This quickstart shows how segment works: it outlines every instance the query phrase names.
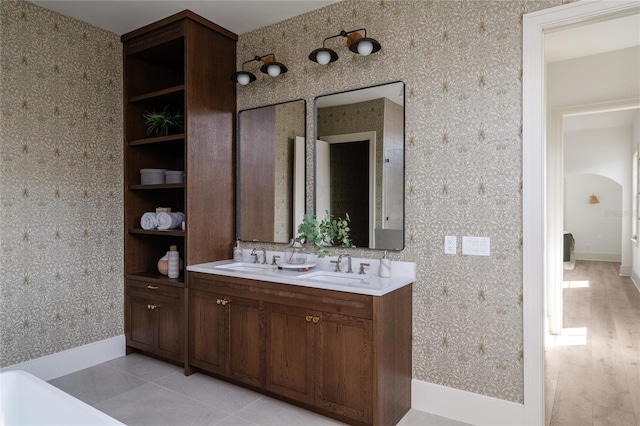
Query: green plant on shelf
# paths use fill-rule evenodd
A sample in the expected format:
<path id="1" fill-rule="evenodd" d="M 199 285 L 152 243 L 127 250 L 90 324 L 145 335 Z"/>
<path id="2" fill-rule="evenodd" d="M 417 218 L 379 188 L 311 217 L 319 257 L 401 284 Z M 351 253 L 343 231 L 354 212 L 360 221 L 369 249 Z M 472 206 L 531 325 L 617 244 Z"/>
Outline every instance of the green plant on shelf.
<path id="1" fill-rule="evenodd" d="M 154 134 L 157 136 L 165 135 L 169 134 L 169 130 L 177 130 L 178 133 L 182 131 L 184 118 L 179 109 L 169 109 L 169 105 L 166 105 L 162 111 L 157 111 L 145 112 L 144 116 L 147 127 L 147 136 Z"/>

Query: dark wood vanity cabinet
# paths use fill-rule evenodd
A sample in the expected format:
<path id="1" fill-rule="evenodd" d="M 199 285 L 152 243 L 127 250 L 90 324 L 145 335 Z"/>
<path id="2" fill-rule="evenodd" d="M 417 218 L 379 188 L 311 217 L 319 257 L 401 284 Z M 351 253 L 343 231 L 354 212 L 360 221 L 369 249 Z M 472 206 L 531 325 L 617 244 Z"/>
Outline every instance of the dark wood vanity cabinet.
<path id="1" fill-rule="evenodd" d="M 191 289 L 189 299 L 189 315 L 190 319 L 189 336 L 190 345 L 189 362 L 191 366 L 203 369 L 212 373 L 222 375 L 247 384 L 259 387 L 264 385 L 264 344 L 264 312 L 263 303 L 256 300 L 233 296 L 215 291 Z"/>
<path id="2" fill-rule="evenodd" d="M 371 389 L 373 374 L 373 367 L 371 361 L 372 329 L 372 320 L 328 312 L 324 312 L 277 304 L 269 304 L 267 319 L 267 362 L 268 368 L 266 388 L 281 395 L 331 411 L 367 423 L 371 423 L 372 409 L 371 393 L 363 390 Z"/>
<path id="3" fill-rule="evenodd" d="M 182 361 L 182 348 L 184 344 L 185 317 L 184 312 L 185 301 L 184 296 L 184 288 L 135 280 L 126 280 L 125 299 L 125 336 L 129 347 L 156 354 L 165 358 L 178 362 Z"/>
<path id="4" fill-rule="evenodd" d="M 183 292 L 185 271 L 175 280 L 158 273 L 158 261 L 175 244 L 185 265 L 229 258 L 234 239 L 235 206 L 234 155 L 236 98 L 235 84 L 229 80 L 236 67 L 236 35 L 189 11 L 184 11 L 121 36 L 123 47 L 124 173 L 124 278 L 157 286 L 173 286 Z M 126 316 L 127 351 L 140 350 L 186 364 L 186 337 L 180 340 L 183 347 L 166 349 L 163 342 L 175 342 L 174 320 L 162 311 L 150 309 L 147 313 L 145 301 L 134 298 L 126 304 L 131 316 Z M 147 212 L 155 212 L 157 207 L 170 207 L 172 212 L 184 212 L 186 227 L 168 230 L 141 229 L 141 216 Z M 183 116 L 183 129 L 171 129 L 166 133 L 148 133 L 144 115 L 150 111 L 178 110 Z M 184 181 L 180 183 L 141 184 L 141 169 L 161 169 L 184 172 Z M 143 344 L 145 334 L 153 337 L 161 345 Z M 145 329 L 141 326 L 146 320 L 154 322 Z M 179 312 L 186 316 L 186 307 Z M 186 317 L 179 320 L 186 324 Z"/>
<path id="5" fill-rule="evenodd" d="M 373 296 L 208 274 L 189 272 L 189 362 L 191 366 L 237 382 L 250 384 L 256 389 L 352 424 L 392 425 L 398 422 L 410 408 L 411 364 L 411 284 L 383 296 Z"/>

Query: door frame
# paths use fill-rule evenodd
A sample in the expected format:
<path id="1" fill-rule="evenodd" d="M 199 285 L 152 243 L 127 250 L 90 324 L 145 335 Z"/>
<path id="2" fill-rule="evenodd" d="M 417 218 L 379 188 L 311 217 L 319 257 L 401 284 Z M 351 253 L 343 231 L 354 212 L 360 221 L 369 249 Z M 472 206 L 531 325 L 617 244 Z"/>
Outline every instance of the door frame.
<path id="1" fill-rule="evenodd" d="M 523 15 L 523 127 L 522 144 L 523 193 L 523 333 L 524 371 L 524 424 L 544 424 L 544 311 L 544 293 L 546 264 L 545 259 L 548 248 L 545 234 L 546 204 L 545 196 L 546 152 L 546 130 L 544 33 L 554 30 L 638 12 L 640 5 L 637 1 L 614 1 L 584 0 Z"/>
<path id="2" fill-rule="evenodd" d="M 367 141 L 369 146 L 369 157 L 368 161 L 369 167 L 369 186 L 368 190 L 369 194 L 369 247 L 372 248 L 376 247 L 375 242 L 376 206 L 376 192 L 375 188 L 376 182 L 376 146 L 377 142 L 376 137 L 376 131 L 368 131 L 364 132 L 321 136 L 317 138 L 330 144 Z"/>

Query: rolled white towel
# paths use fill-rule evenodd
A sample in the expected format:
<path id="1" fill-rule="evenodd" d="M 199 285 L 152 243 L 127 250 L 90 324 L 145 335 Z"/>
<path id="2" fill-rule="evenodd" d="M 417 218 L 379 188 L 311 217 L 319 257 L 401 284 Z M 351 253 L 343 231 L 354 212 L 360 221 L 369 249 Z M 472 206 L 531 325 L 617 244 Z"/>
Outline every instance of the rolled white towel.
<path id="1" fill-rule="evenodd" d="M 157 226 L 158 230 L 165 230 L 174 229 L 180 227 L 182 222 L 185 217 L 184 213 L 178 212 L 161 212 L 156 214 Z"/>
<path id="2" fill-rule="evenodd" d="M 157 226 L 156 213 L 154 212 L 147 212 L 142 215 L 141 220 L 142 221 L 140 221 L 142 229 L 147 230 L 155 229 Z"/>

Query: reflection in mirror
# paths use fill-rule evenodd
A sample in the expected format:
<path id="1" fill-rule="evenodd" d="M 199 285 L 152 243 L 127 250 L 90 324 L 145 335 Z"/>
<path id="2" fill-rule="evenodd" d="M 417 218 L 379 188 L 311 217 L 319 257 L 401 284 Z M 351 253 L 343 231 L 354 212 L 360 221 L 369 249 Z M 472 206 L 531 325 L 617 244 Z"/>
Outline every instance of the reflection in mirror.
<path id="1" fill-rule="evenodd" d="M 238 238 L 244 241 L 254 241 L 284 243 L 291 240 L 304 213 L 305 197 L 305 124 L 306 104 L 303 99 L 284 103 L 241 111 L 238 117 L 238 181 L 237 185 L 238 215 Z"/>
<path id="2" fill-rule="evenodd" d="M 404 246 L 404 83 L 398 82 L 324 96 L 316 97 L 316 162 L 315 166 L 316 180 L 316 216 L 324 219 L 327 210 L 332 217 L 344 217 L 348 213 L 351 219 L 350 227 L 354 246 L 362 248 L 401 250 Z"/>

